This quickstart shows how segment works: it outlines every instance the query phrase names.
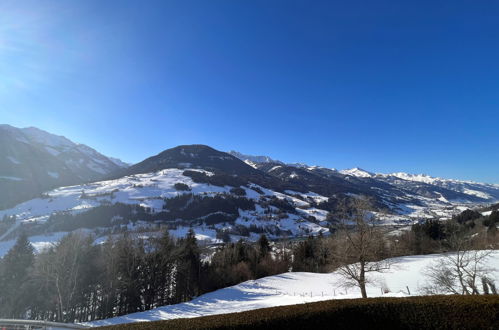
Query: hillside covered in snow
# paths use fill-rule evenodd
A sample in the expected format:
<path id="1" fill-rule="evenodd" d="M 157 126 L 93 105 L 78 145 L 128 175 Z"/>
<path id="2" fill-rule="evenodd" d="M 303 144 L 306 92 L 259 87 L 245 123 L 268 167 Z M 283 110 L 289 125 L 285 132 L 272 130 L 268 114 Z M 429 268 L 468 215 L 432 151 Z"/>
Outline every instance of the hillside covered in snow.
<path id="1" fill-rule="evenodd" d="M 18 128 L 7 125 L 0 125 L 0 208 L 4 208 L 34 197 L 47 190 L 57 187 L 99 180 L 118 170 L 129 166 L 119 160 L 107 157 L 85 145 L 75 143 L 64 137 L 55 135 L 33 127 L 25 128 Z"/>
<path id="2" fill-rule="evenodd" d="M 499 199 L 498 186 L 462 182 L 445 185 L 441 180 L 423 182 L 416 177 L 411 181 L 409 177 L 375 174 L 359 169 L 341 172 L 317 166 L 300 166 L 273 162 L 264 156 L 262 163 L 257 163 L 258 157 L 250 164 L 234 156 L 203 145 L 192 145 L 172 148 L 132 166 L 112 172 L 111 179 L 62 187 L 46 191 L 38 197 L 0 211 L 0 250 L 5 251 L 13 242 L 20 232 L 26 232 L 38 246 L 45 246 L 64 233 L 83 229 L 104 237 L 118 230 L 157 231 L 166 227 L 175 235 L 182 236 L 192 226 L 200 240 L 210 243 L 221 242 L 222 238 L 255 240 L 263 232 L 271 238 L 298 237 L 328 233 L 331 227 L 341 219 L 339 204 L 361 195 L 368 196 L 373 204 L 373 214 L 377 214 L 383 225 L 401 226 L 427 219 L 445 220 L 466 209 L 484 206 Z M 70 147 L 72 142 L 63 142 Z"/>
<path id="3" fill-rule="evenodd" d="M 245 282 L 237 285 L 205 294 L 189 302 L 161 307 L 143 312 L 126 315 L 105 320 L 91 322 L 86 324 L 94 327 L 135 322 L 142 322 L 195 317 L 238 312 L 263 308 L 304 303 L 334 299 L 361 298 L 359 289 L 345 287 L 342 278 L 337 272 L 323 274 L 317 273 L 291 272 Z M 425 267 L 438 263 L 442 255 L 426 255 L 395 258 L 391 270 L 376 275 L 373 282 L 367 285 L 368 297 L 397 297 L 416 296 L 425 294 L 424 287 L 428 285 L 428 278 L 424 275 Z M 494 270 L 489 275 L 495 282 L 499 282 L 499 252 L 495 250 L 489 259 L 489 267 Z"/>

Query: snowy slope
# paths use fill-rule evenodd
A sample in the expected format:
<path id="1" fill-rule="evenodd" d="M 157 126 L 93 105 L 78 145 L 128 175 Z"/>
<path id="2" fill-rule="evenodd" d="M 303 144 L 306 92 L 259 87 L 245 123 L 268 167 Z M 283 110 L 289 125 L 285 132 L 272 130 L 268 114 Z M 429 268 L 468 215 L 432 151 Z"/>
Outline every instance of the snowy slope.
<path id="1" fill-rule="evenodd" d="M 375 176 L 375 174 L 367 171 L 357 167 L 351 169 L 341 170 L 340 173 L 347 175 L 349 175 L 364 178 L 370 178 Z"/>
<path id="2" fill-rule="evenodd" d="M 68 212 L 74 214 L 84 212 L 96 207 L 118 203 L 140 205 L 155 213 L 163 211 L 164 200 L 186 193 L 205 196 L 232 195 L 232 185 L 223 187 L 202 183 L 196 183 L 189 177 L 183 175 L 185 169 L 172 168 L 154 172 L 127 176 L 117 179 L 59 188 L 44 193 L 42 197 L 29 200 L 12 208 L 0 211 L 0 218 L 15 215 L 17 220 L 9 229 L 0 234 L 0 252 L 5 252 L 7 247 L 13 244 L 15 234 L 22 225 L 37 229 L 30 239 L 40 245 L 49 245 L 54 243 L 54 235 L 49 231 L 45 243 L 42 244 L 43 233 L 47 232 L 45 225 L 50 216 L 62 212 Z M 328 232 L 327 211 L 313 207 L 314 203 L 321 203 L 329 199 L 325 196 L 315 193 L 301 193 L 289 190 L 281 193 L 252 184 L 240 187 L 245 190 L 245 197 L 256 202 L 256 210 L 240 211 L 233 223 L 219 223 L 208 226 L 203 224 L 192 227 L 201 241 L 218 242 L 217 230 L 231 230 L 237 226 L 249 228 L 263 228 L 270 238 L 279 238 L 281 234 L 288 236 L 304 236 Z M 400 224 L 410 224 L 423 218 L 436 218 L 445 219 L 473 205 L 453 203 L 443 200 L 421 197 L 417 200 L 418 204 L 411 203 L 400 196 L 400 203 L 392 205 L 399 213 L 380 215 L 381 219 L 385 225 Z M 294 208 L 294 212 L 283 211 L 273 206 L 263 205 L 272 197 L 289 202 Z M 129 225 L 129 229 L 151 229 L 157 224 L 140 222 L 134 225 Z M 171 231 L 173 236 L 184 236 L 189 226 L 183 225 Z M 179 191 L 173 186 L 177 183 L 184 183 L 192 189 L 188 192 Z M 250 232 L 249 240 L 256 240 L 259 235 L 255 232 Z M 242 238 L 237 234 L 231 234 L 232 241 Z M 195 171 L 213 175 L 212 172 L 196 169 Z"/>
<path id="3" fill-rule="evenodd" d="M 33 127 L 27 128 L 18 128 L 7 125 L 0 125 L 0 209 L 4 208 L 37 196 L 44 191 L 55 187 L 81 183 L 102 179 L 108 175 L 128 166 L 120 161 L 106 157 L 88 146 L 75 143 L 62 136 L 58 136 Z"/>
<path id="4" fill-rule="evenodd" d="M 154 321 L 181 318 L 189 318 L 203 316 L 238 312 L 263 308 L 312 302 L 333 299 L 361 298 L 359 289 L 343 287 L 341 277 L 336 273 L 324 274 L 297 272 L 299 273 L 287 273 L 246 282 L 203 295 L 189 302 L 157 308 L 152 310 L 88 323 L 91 327 L 135 322 Z M 389 297 L 401 297 L 408 296 L 407 287 L 409 288 L 411 295 L 423 295 L 421 288 L 426 284 L 426 279 L 422 272 L 424 268 L 439 259 L 442 255 L 424 255 L 403 257 L 392 259 L 397 262 L 390 271 L 377 275 L 377 284 L 370 284 L 367 289 L 368 297 L 384 296 Z M 489 260 L 492 268 L 499 269 L 499 251 L 494 251 Z M 495 271 L 489 274 L 497 283 L 499 279 L 499 272 Z M 382 288 L 391 291 L 388 293 L 382 293 Z"/>
<path id="5" fill-rule="evenodd" d="M 328 211 L 335 212 L 328 205 L 329 198 L 334 199 L 342 195 L 351 197 L 366 194 L 391 209 L 392 213 L 380 215 L 384 225 L 408 225 L 422 219 L 447 219 L 467 208 L 472 208 L 488 200 L 477 197 L 480 187 L 471 186 L 471 182 L 462 182 L 467 192 L 474 191 L 476 195 L 468 195 L 429 183 L 403 179 L 392 175 L 373 174 L 358 168 L 341 172 L 317 166 L 291 166 L 281 163 L 253 163 L 253 167 L 230 155 L 202 145 L 191 145 L 174 147 L 116 174 L 117 179 L 62 187 L 37 194 L 39 197 L 0 211 L 0 220 L 5 216 L 16 216 L 16 222 L 0 232 L 0 240 L 7 246 L 12 243 L 21 228 L 28 228 L 35 241 L 39 242 L 41 233 L 48 233 L 46 245 L 53 243 L 52 231 L 71 230 L 62 226 L 51 228 L 47 220 L 53 215 L 82 213 L 98 207 L 120 203 L 138 205 L 156 214 L 165 212 L 165 200 L 188 192 L 197 196 L 240 198 L 232 188 L 242 189 L 244 197 L 256 205 L 254 210 L 232 210 L 228 221 L 224 220 L 222 212 L 211 210 L 201 216 L 186 218 L 179 216 L 173 219 L 157 218 L 148 222 L 135 218 L 133 224 L 111 224 L 112 218 L 101 229 L 107 230 L 113 226 L 126 226 L 131 230 L 150 230 L 160 224 L 168 224 L 174 236 L 182 236 L 191 224 L 201 239 L 208 242 L 219 242 L 220 234 L 229 232 L 233 241 L 243 237 L 250 240 L 257 239 L 259 233 L 264 232 L 271 238 L 305 236 L 328 232 L 331 223 L 326 222 Z M 74 144 L 69 140 L 34 129 L 29 129 L 30 134 L 18 135 L 23 144 L 32 139 L 37 139 L 42 145 L 55 149 L 73 148 Z M 212 176 L 220 172 L 225 173 L 223 186 L 216 186 L 183 175 L 186 169 Z M 50 170 L 46 174 L 51 181 L 61 176 L 62 171 Z M 183 183 L 192 188 L 190 192 L 179 191 L 173 186 L 177 183 Z M 93 156 L 93 149 L 80 145 L 76 147 L 83 154 Z M 11 164 L 25 162 L 19 157 L 10 156 L 5 160 Z M 499 200 L 499 187 L 489 184 L 491 191 L 485 192 L 494 198 L 494 188 Z M 17 177 L 4 175 L 0 180 L 16 182 Z M 6 131 L 19 132 L 14 128 L 8 127 Z M 203 220 L 210 216 L 210 223 Z M 471 201 L 466 196 L 477 198 Z M 85 223 L 81 223 L 81 228 L 85 228 Z M 125 176 L 124 172 L 132 172 Z"/>
<path id="6" fill-rule="evenodd" d="M 140 205 L 149 209 L 154 213 L 163 211 L 164 200 L 186 193 L 205 196 L 230 195 L 233 187 L 229 186 L 222 187 L 201 183 L 196 183 L 189 177 L 183 175 L 184 169 L 166 169 L 157 172 L 133 175 L 114 180 L 110 180 L 81 185 L 58 188 L 44 194 L 43 198 L 38 198 L 24 202 L 13 208 L 0 211 L 0 220 L 5 216 L 16 216 L 17 221 L 12 227 L 0 236 L 0 240 L 6 239 L 15 230 L 21 225 L 36 226 L 43 226 L 51 215 L 61 212 L 80 213 L 99 206 L 119 203 Z M 256 202 L 255 210 L 244 211 L 240 210 L 239 215 L 234 224 L 249 227 L 253 225 L 264 228 L 278 228 L 295 236 L 300 236 L 322 232 L 327 233 L 328 229 L 307 219 L 311 214 L 319 221 L 325 220 L 327 212 L 310 206 L 304 199 L 315 201 L 327 200 L 327 198 L 313 193 L 302 194 L 302 200 L 296 197 L 297 192 L 292 192 L 288 195 L 253 185 L 254 189 L 261 191 L 263 195 L 248 187 L 242 187 L 246 193 L 245 197 Z M 286 199 L 297 206 L 296 213 L 287 214 L 286 218 L 280 218 L 268 213 L 268 207 L 259 206 L 263 200 L 270 197 L 275 197 L 279 199 Z M 205 226 L 194 227 L 201 240 L 207 240 L 213 242 L 218 242 L 214 228 L 208 230 Z M 192 189 L 187 192 L 175 190 L 175 183 L 184 183 Z M 176 236 L 184 236 L 187 229 L 182 227 L 171 231 Z M 215 228 L 225 228 L 229 229 L 234 225 L 228 224 L 216 224 Z M 214 173 L 201 170 L 194 170 L 209 175 Z M 257 239 L 259 235 L 255 235 L 249 239 Z M 14 244 L 11 238 L 7 244 Z"/>
<path id="7" fill-rule="evenodd" d="M 176 197 L 179 193 L 174 187 L 174 183 L 183 183 L 189 185 L 194 193 L 205 193 L 212 194 L 229 192 L 229 187 L 224 188 L 210 185 L 194 183 L 191 178 L 182 175 L 184 170 L 178 169 L 167 169 L 159 172 L 128 176 L 114 180 L 101 181 L 87 184 L 58 188 L 46 193 L 44 197 L 35 199 L 22 203 L 11 209 L 0 211 L 0 217 L 7 215 L 16 215 L 19 221 L 41 221 L 50 214 L 62 211 L 80 211 L 101 205 L 105 202 L 132 204 L 136 204 L 153 209 L 155 211 L 161 211 L 163 204 L 162 198 Z M 90 198 L 81 198 L 83 194 Z"/>

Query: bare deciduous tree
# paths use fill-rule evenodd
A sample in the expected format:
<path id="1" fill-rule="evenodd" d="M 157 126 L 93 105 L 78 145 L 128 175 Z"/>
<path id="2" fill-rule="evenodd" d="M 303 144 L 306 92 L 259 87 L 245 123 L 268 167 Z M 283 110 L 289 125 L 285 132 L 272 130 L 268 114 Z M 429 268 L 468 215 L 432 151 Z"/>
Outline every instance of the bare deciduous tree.
<path id="1" fill-rule="evenodd" d="M 347 207 L 343 207 L 342 220 L 335 241 L 334 258 L 339 266 L 337 270 L 342 276 L 344 280 L 343 286 L 358 287 L 360 290 L 363 298 L 367 298 L 366 284 L 375 281 L 369 274 L 383 272 L 389 269 L 392 265 L 393 261 L 386 258 L 385 248 L 383 235 L 378 229 L 376 216 L 370 211 L 372 205 L 367 197 L 361 197 L 353 200 L 351 204 Z"/>
<path id="2" fill-rule="evenodd" d="M 447 253 L 442 257 L 422 271 L 430 281 L 429 285 L 422 289 L 429 294 L 440 294 L 445 293 L 465 295 L 473 295 L 480 294 L 480 281 L 488 285 L 489 281 L 493 285 L 487 275 L 494 270 L 487 266 L 487 262 L 493 250 L 472 250 L 472 241 L 470 237 L 466 237 L 463 233 L 457 232 L 453 232 L 450 236 L 447 241 L 450 252 Z"/>
<path id="3" fill-rule="evenodd" d="M 78 297 L 78 284 L 82 277 L 82 273 L 85 266 L 83 258 L 87 250 L 91 248 L 92 239 L 80 233 L 73 233 L 66 236 L 54 247 L 53 247 L 39 258 L 36 270 L 36 278 L 46 281 L 47 290 L 52 293 L 55 301 L 57 315 L 55 320 L 67 322 L 73 320 L 73 308 L 77 303 Z"/>

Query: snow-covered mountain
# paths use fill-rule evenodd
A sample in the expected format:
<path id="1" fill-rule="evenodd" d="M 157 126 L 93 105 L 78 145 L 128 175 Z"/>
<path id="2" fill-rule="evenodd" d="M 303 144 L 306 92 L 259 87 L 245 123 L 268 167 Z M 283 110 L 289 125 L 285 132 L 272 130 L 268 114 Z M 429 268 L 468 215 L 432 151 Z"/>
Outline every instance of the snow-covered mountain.
<path id="1" fill-rule="evenodd" d="M 282 165 L 289 167 L 294 167 L 310 171 L 328 173 L 328 177 L 340 175 L 354 177 L 362 180 L 367 179 L 373 179 L 368 181 L 375 186 L 374 181 L 387 183 L 401 189 L 406 189 L 426 197 L 441 198 L 454 200 L 491 202 L 499 200 L 499 185 L 451 179 L 445 179 L 431 176 L 424 174 L 412 174 L 401 172 L 391 173 L 387 174 L 371 172 L 358 167 L 338 171 L 335 169 L 329 169 L 318 166 L 311 166 L 303 163 L 287 164 L 271 158 L 267 156 L 255 156 L 247 155 L 231 150 L 231 154 L 245 161 L 256 169 L 268 168 L 269 164 Z"/>
<path id="2" fill-rule="evenodd" d="M 407 189 L 426 196 L 436 196 L 441 195 L 445 198 L 456 200 L 485 201 L 493 202 L 499 200 L 499 185 L 495 184 L 481 183 L 470 181 L 459 180 L 434 177 L 424 174 L 412 174 L 401 172 L 392 173 L 388 174 L 368 172 L 359 168 L 339 171 L 343 174 L 353 176 L 359 178 L 369 178 L 388 183 L 403 189 Z M 460 195 L 454 195 L 444 196 L 449 190 Z"/>
<path id="3" fill-rule="evenodd" d="M 20 178 L 3 180 L 9 182 L 34 182 L 37 177 L 47 178 L 48 184 L 37 186 L 39 198 L 27 200 L 13 207 L 0 211 L 0 220 L 6 216 L 11 222 L 0 225 L 0 250 L 10 244 L 21 230 L 27 232 L 38 245 L 44 246 L 41 236 L 58 237 L 59 233 L 85 228 L 101 235 L 125 228 L 129 230 L 157 231 L 159 227 L 168 227 L 173 235 L 181 236 L 192 226 L 201 241 L 218 242 L 224 237 L 255 239 L 263 232 L 272 238 L 302 236 L 327 232 L 338 219 L 338 204 L 360 195 L 371 196 L 374 211 L 386 225 L 402 225 L 425 219 L 448 219 L 463 210 L 499 200 L 499 186 L 452 180 L 432 179 L 418 180 L 418 176 L 374 174 L 359 168 L 343 171 L 317 166 L 299 166 L 267 161 L 249 164 L 239 158 L 204 145 L 185 145 L 166 150 L 141 162 L 126 168 L 116 165 L 115 161 L 99 154 L 89 147 L 75 144 L 66 139 L 31 129 L 26 132 L 8 127 L 2 131 L 5 136 L 3 145 L 4 161 L 24 168 L 24 172 L 14 172 L 13 166 L 6 166 L 5 176 Z M 107 178 L 101 182 L 93 177 Z"/>
<path id="4" fill-rule="evenodd" d="M 375 176 L 375 174 L 367 171 L 357 167 L 350 169 L 342 170 L 339 172 L 345 175 L 350 175 L 363 178 L 371 178 Z"/>
<path id="5" fill-rule="evenodd" d="M 55 135 L 33 127 L 25 128 L 17 128 L 7 125 L 0 125 L 0 208 L 34 197 L 46 190 L 55 187 L 98 180 L 103 178 L 127 166 L 119 160 L 108 158 L 95 150 L 83 144 L 77 144 L 64 137 Z"/>
<path id="6" fill-rule="evenodd" d="M 386 177 L 396 177 L 408 181 L 421 182 L 452 190 L 484 199 L 489 200 L 497 200 L 499 197 L 499 184 L 494 184 L 480 183 L 472 181 L 467 181 L 451 179 L 445 179 L 436 177 L 432 177 L 424 174 L 420 174 L 416 175 L 399 172 L 386 175 L 380 175 Z"/>
<path id="7" fill-rule="evenodd" d="M 421 196 L 446 200 L 477 202 L 493 202 L 499 200 L 499 185 L 451 179 L 444 179 L 422 174 L 412 174 L 401 172 L 385 174 L 371 172 L 358 167 L 338 171 L 319 166 L 311 166 L 303 163 L 287 164 L 266 156 L 253 156 L 231 151 L 231 154 L 245 161 L 254 168 L 267 170 L 271 169 L 275 172 L 270 174 L 276 174 L 275 170 L 279 169 L 281 179 L 285 176 L 282 172 L 286 167 L 289 171 L 288 176 L 297 179 L 297 174 L 290 169 L 292 167 L 322 175 L 328 178 L 336 177 L 348 181 L 352 184 L 361 186 L 368 185 L 370 189 L 375 188 L 379 188 L 383 184 L 388 184 L 395 188 L 402 189 Z"/>
<path id="8" fill-rule="evenodd" d="M 375 208 L 389 212 L 380 216 L 385 224 L 409 224 L 423 218 L 448 218 L 468 207 L 475 206 L 469 200 L 460 200 L 467 195 L 424 183 L 416 183 L 442 191 L 436 197 L 423 195 L 411 187 L 403 188 L 375 178 L 346 175 L 334 170 L 315 166 L 303 167 L 290 166 L 279 163 L 258 163 L 256 169 L 233 156 L 202 145 L 187 145 L 169 149 L 128 168 L 120 170 L 114 179 L 59 188 L 45 192 L 41 197 L 26 201 L 12 208 L 0 211 L 0 218 L 7 216 L 16 216 L 15 221 L 0 232 L 0 240 L 6 240 L 7 247 L 21 230 L 26 232 L 42 246 L 40 235 L 48 233 L 50 238 L 59 233 L 85 228 L 101 235 L 119 229 L 155 231 L 158 226 L 166 226 L 175 235 L 181 236 L 192 226 L 201 241 L 216 242 L 228 234 L 234 241 L 240 238 L 255 239 L 263 232 L 272 238 L 302 236 L 328 232 L 331 225 L 338 220 L 336 205 L 342 200 L 361 195 L 370 195 L 376 203 Z M 449 198 L 453 193 L 459 198 L 457 202 Z M 399 179 L 410 184 L 413 182 Z"/>
<path id="9" fill-rule="evenodd" d="M 227 153 L 238 158 L 246 162 L 255 163 L 257 164 L 262 163 L 276 163 L 283 164 L 282 162 L 273 159 L 268 156 L 255 156 L 243 154 L 239 152 L 232 150 Z"/>

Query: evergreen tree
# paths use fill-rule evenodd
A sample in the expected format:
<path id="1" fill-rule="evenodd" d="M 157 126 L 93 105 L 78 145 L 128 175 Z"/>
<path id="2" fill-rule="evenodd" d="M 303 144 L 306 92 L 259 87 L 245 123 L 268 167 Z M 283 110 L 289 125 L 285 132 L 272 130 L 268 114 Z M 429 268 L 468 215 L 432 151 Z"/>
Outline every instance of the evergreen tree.
<path id="1" fill-rule="evenodd" d="M 29 277 L 34 261 L 33 247 L 25 234 L 21 234 L 12 248 L 5 256 L 2 260 L 1 265 L 1 288 L 1 313 L 3 317 L 12 318 L 23 318 L 29 308 L 31 300 L 30 295 L 28 291 Z"/>
<path id="2" fill-rule="evenodd" d="M 178 260 L 177 262 L 176 287 L 176 294 L 178 301 L 187 301 L 198 295 L 199 295 L 199 284 L 201 268 L 200 254 L 194 231 L 191 228 L 184 239 L 180 239 L 177 250 L 177 256 Z"/>
<path id="3" fill-rule="evenodd" d="M 119 291 L 117 307 L 119 315 L 137 312 L 144 310 L 141 298 L 141 293 L 144 283 L 143 279 L 144 263 L 144 247 L 141 241 L 135 240 L 126 234 L 117 244 L 118 274 L 119 279 L 118 286 L 118 291 Z"/>
<path id="4" fill-rule="evenodd" d="M 494 210 L 489 216 L 489 223 L 495 225 L 495 224 L 499 224 L 499 210 Z"/>
<path id="5" fill-rule="evenodd" d="M 269 253 L 271 249 L 270 244 L 267 238 L 264 234 L 262 234 L 259 239 L 257 243 L 259 250 L 259 257 L 262 258 L 266 257 Z"/>

